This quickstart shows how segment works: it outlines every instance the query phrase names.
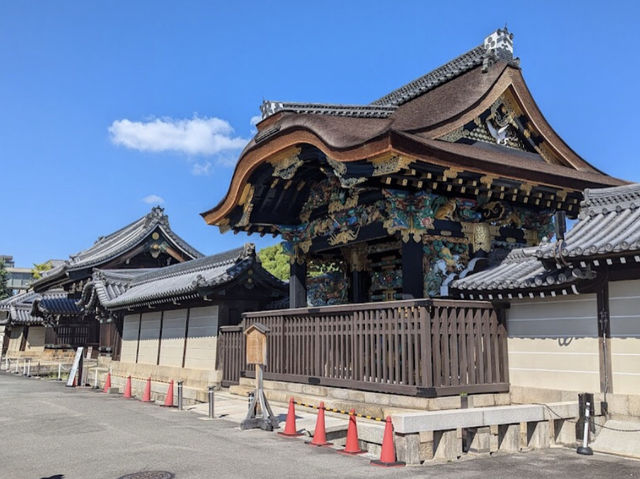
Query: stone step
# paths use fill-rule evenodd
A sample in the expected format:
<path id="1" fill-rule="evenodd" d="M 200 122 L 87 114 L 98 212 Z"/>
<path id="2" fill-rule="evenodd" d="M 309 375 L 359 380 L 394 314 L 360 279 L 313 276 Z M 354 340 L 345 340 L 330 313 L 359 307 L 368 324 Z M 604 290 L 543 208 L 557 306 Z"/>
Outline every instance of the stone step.
<path id="1" fill-rule="evenodd" d="M 356 401 L 345 396 L 345 399 L 312 394 L 317 391 L 317 386 L 312 386 L 290 383 L 298 392 L 294 392 L 290 390 L 281 389 L 268 388 L 265 380 L 265 395 L 268 400 L 287 404 L 291 396 L 298 402 L 312 405 L 317 407 L 320 402 L 324 402 L 326 408 L 347 411 L 354 409 L 357 413 L 374 418 L 385 418 L 389 415 L 406 412 L 415 412 L 414 409 L 401 408 L 378 404 L 370 404 L 363 401 Z M 246 397 L 249 393 L 254 391 L 253 380 L 250 383 L 245 380 L 238 385 L 230 386 L 229 392 L 233 394 Z M 351 392 L 356 393 L 360 391 L 343 390 L 347 393 Z"/>

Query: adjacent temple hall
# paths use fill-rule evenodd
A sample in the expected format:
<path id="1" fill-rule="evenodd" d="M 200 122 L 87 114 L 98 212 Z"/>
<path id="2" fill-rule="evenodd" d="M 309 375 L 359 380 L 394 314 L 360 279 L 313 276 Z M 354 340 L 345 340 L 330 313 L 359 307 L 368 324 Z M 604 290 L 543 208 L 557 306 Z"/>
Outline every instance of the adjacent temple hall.
<path id="1" fill-rule="evenodd" d="M 461 276 L 498 263 L 514 249 L 532 247 L 553 236 L 555 213 L 561 222 L 577 216 L 584 189 L 617 186 L 626 183 L 596 169 L 571 149 L 548 124 L 526 86 L 518 59 L 514 57 L 512 35 L 505 29 L 490 34 L 483 43 L 444 65 L 366 105 L 346 105 L 263 101 L 258 132 L 239 157 L 228 192 L 218 205 L 201 214 L 207 223 L 228 230 L 280 236 L 291 259 L 290 306 L 294 307 L 450 296 L 449 285 Z"/>

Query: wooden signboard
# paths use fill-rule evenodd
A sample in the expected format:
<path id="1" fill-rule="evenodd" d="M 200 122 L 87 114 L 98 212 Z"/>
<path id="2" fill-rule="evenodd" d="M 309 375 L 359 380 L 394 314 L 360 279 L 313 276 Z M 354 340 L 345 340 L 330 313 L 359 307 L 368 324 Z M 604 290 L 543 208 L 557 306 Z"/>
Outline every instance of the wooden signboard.
<path id="1" fill-rule="evenodd" d="M 242 430 L 255 428 L 259 428 L 270 431 L 278 427 L 278 419 L 273 413 L 264 394 L 263 385 L 263 378 L 264 368 L 267 362 L 267 336 L 269 329 L 261 323 L 254 323 L 245 330 L 246 360 L 247 364 L 254 364 L 256 371 L 256 387 L 255 392 L 250 402 L 247 415 L 240 425 Z"/>
<path id="2" fill-rule="evenodd" d="M 246 364 L 267 365 L 267 334 L 269 331 L 265 326 L 259 323 L 255 323 L 247 328 L 245 331 L 246 339 Z"/>

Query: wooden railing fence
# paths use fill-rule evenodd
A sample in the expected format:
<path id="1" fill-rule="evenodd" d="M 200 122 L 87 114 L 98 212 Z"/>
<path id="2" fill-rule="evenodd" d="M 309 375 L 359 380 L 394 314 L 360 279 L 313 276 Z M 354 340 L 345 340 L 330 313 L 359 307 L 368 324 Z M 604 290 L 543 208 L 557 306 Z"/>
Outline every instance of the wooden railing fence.
<path id="1" fill-rule="evenodd" d="M 259 321 L 270 329 L 268 341 L 268 363 L 265 369 L 265 379 L 269 379 L 429 397 L 453 394 L 508 391 L 508 370 L 506 333 L 502 312 L 487 302 L 435 300 L 401 301 L 244 313 L 244 327 Z M 241 326 L 233 330 L 221 331 L 219 349 L 226 383 L 237 382 L 241 373 L 249 377 L 253 374 L 244 363 L 244 340 Z"/>
<path id="2" fill-rule="evenodd" d="M 220 327 L 218 339 L 217 352 L 217 367 L 223 371 L 222 387 L 227 387 L 234 384 L 238 384 L 241 373 L 246 369 L 245 354 L 244 327 L 240 325 L 238 326 L 226 326 Z"/>

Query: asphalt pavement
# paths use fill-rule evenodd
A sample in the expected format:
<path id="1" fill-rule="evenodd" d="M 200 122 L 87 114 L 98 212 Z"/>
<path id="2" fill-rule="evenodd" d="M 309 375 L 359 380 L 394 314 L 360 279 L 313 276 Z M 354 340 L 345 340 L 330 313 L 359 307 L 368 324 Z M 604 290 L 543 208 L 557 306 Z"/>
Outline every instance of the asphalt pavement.
<path id="1" fill-rule="evenodd" d="M 54 381 L 31 379 L 0 373 L 0 479 L 103 479 L 114 479 L 138 472 L 165 471 L 177 478 L 346 478 L 409 477 L 520 479 L 557 477 L 568 478 L 640 478 L 640 462 L 608 455 L 580 456 L 570 449 L 552 449 L 507 455 L 498 455 L 442 464 L 433 464 L 395 469 L 384 469 L 370 465 L 368 456 L 343 456 L 330 449 L 311 448 L 298 439 L 287 439 L 261 430 L 241 431 L 236 423 L 222 419 L 208 420 L 196 412 L 178 411 L 85 389 L 72 389 Z"/>

